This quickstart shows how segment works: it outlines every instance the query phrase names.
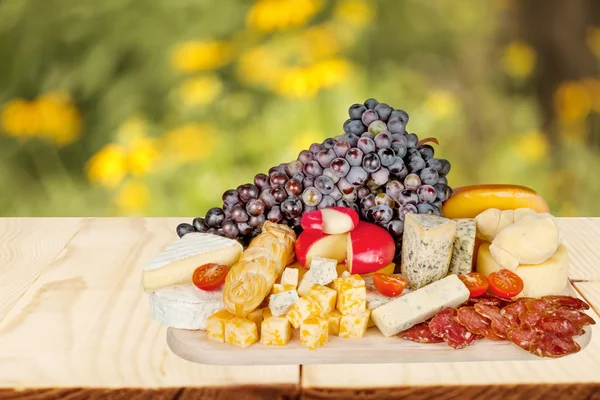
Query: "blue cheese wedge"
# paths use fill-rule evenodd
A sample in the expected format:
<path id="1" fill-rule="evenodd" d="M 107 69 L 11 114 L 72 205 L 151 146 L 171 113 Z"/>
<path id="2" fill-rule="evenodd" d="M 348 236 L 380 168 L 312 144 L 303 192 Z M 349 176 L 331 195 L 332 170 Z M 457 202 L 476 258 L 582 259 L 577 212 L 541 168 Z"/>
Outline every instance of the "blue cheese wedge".
<path id="1" fill-rule="evenodd" d="M 144 267 L 142 279 L 143 288 L 147 292 L 152 292 L 164 288 L 180 285 L 191 284 L 193 272 L 198 266 L 209 263 L 214 263 L 232 266 L 238 261 L 243 251 L 242 245 L 237 241 L 215 235 L 202 233 L 189 233 L 167 246 L 160 254 Z"/>
<path id="2" fill-rule="evenodd" d="M 408 281 L 411 289 L 418 289 L 445 277 L 448 273 L 453 250 L 457 223 L 452 220 L 434 215 L 426 214 L 412 214 L 406 214 L 402 244 L 402 252 L 401 273 Z"/>
<path id="3" fill-rule="evenodd" d="M 422 288 L 401 296 L 386 304 L 377 308 L 372 311 L 371 317 L 377 327 L 385 337 L 393 336 L 417 324 L 425 321 L 432 317 L 438 312 L 446 307 L 450 307 L 455 308 L 464 302 L 469 298 L 470 292 L 457 275 L 450 275 L 446 277 Z"/>
<path id="4" fill-rule="evenodd" d="M 337 260 L 319 257 L 313 257 L 310 264 L 310 270 L 312 273 L 312 277 L 313 283 L 324 286 L 330 283 L 335 279 L 338 278 L 337 269 Z"/>
<path id="5" fill-rule="evenodd" d="M 454 242 L 452 256 L 449 268 L 449 274 L 464 274 L 472 272 L 472 263 L 474 254 L 476 231 L 476 223 L 475 219 L 466 219 L 455 219 L 456 225 L 456 236 Z"/>
<path id="6" fill-rule="evenodd" d="M 285 315 L 289 310 L 299 299 L 298 294 L 296 290 L 289 290 L 275 294 L 272 294 L 270 297 L 268 306 L 271 312 L 272 316 L 279 317 Z"/>

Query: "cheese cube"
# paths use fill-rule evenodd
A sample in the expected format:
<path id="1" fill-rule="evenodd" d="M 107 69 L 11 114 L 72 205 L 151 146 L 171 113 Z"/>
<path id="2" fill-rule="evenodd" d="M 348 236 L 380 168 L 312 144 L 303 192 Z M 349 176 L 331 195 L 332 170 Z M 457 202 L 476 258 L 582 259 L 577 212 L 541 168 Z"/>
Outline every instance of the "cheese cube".
<path id="1" fill-rule="evenodd" d="M 302 297 L 291 307 L 286 316 L 294 328 L 294 329 L 298 329 L 303 321 L 310 318 L 319 317 L 324 315 L 323 310 L 321 306 L 314 298 L 310 297 Z"/>
<path id="2" fill-rule="evenodd" d="M 369 321 L 367 325 L 367 329 L 373 327 L 377 326 L 376 325 L 372 317 L 372 315 L 369 319 Z"/>
<path id="3" fill-rule="evenodd" d="M 261 308 L 262 312 L 263 321 L 264 320 L 265 320 L 272 317 L 273 316 L 270 309 L 267 307 L 263 307 L 265 308 Z"/>
<path id="4" fill-rule="evenodd" d="M 270 318 L 263 320 L 261 330 L 261 343 L 265 345 L 277 345 L 282 346 L 287 344 L 292 335 L 292 329 L 288 320 L 284 317 L 270 317 Z"/>
<path id="5" fill-rule="evenodd" d="M 225 322 L 225 342 L 228 344 L 246 348 L 258 341 L 258 330 L 255 323 L 247 319 L 239 317 L 235 317 Z"/>
<path id="6" fill-rule="evenodd" d="M 223 309 L 213 314 L 207 318 L 207 335 L 209 339 L 223 343 L 225 342 L 225 323 L 236 316 Z"/>
<path id="7" fill-rule="evenodd" d="M 297 291 L 300 296 L 305 296 L 315 283 L 313 277 L 314 270 L 308 270 L 302 277 L 300 280 Z"/>
<path id="8" fill-rule="evenodd" d="M 261 325 L 263 318 L 263 310 L 261 309 L 257 309 L 249 313 L 246 317 L 247 319 L 253 322 L 257 325 L 258 334 L 260 337 L 261 331 Z"/>
<path id="9" fill-rule="evenodd" d="M 325 316 L 325 318 L 328 322 L 328 332 L 329 336 L 337 335 L 339 334 L 340 322 L 342 315 L 338 310 L 334 310 Z"/>
<path id="10" fill-rule="evenodd" d="M 367 329 L 370 318 L 371 310 L 365 310 L 361 312 L 353 315 L 343 315 L 340 320 L 339 337 L 359 339 L 362 338 Z"/>
<path id="11" fill-rule="evenodd" d="M 321 285 L 326 285 L 330 283 L 338 277 L 337 270 L 337 266 L 338 264 L 336 260 L 326 258 L 318 257 L 313 257 L 311 261 L 310 267 L 310 271 L 312 271 L 312 278 L 314 283 Z"/>
<path id="12" fill-rule="evenodd" d="M 351 275 L 353 276 L 336 279 L 335 284 L 338 294 L 336 308 L 344 315 L 349 315 L 358 313 L 366 309 L 366 288 L 365 281 L 358 275 Z"/>
<path id="13" fill-rule="evenodd" d="M 278 284 L 274 284 L 272 291 L 272 294 L 276 294 L 281 293 L 285 291 L 296 290 L 296 286 L 294 285 L 288 285 Z"/>
<path id="14" fill-rule="evenodd" d="M 324 345 L 328 340 L 328 322 L 323 318 L 310 318 L 302 321 L 300 328 L 300 343 L 304 346 L 311 350 L 313 350 Z"/>
<path id="15" fill-rule="evenodd" d="M 286 285 L 293 286 L 294 290 L 297 286 L 299 281 L 299 270 L 296 268 L 285 268 L 282 274 L 280 282 L 282 285 Z"/>
<path id="16" fill-rule="evenodd" d="M 453 250 L 449 268 L 449 274 L 463 274 L 470 273 L 472 270 L 476 232 L 476 224 L 475 219 L 456 219 L 456 235 L 453 246 Z"/>
<path id="17" fill-rule="evenodd" d="M 298 293 L 294 290 L 289 290 L 283 292 L 271 295 L 268 306 L 271 311 L 272 315 L 276 317 L 284 315 L 288 312 L 291 306 L 296 303 L 299 299 Z"/>
<path id="18" fill-rule="evenodd" d="M 411 289 L 418 289 L 443 278 L 448 274 L 456 233 L 456 221 L 434 215 L 426 214 L 406 214 L 402 244 L 402 251 L 401 274 L 408 280 Z"/>
<path id="19" fill-rule="evenodd" d="M 314 285 L 307 294 L 307 297 L 311 297 L 320 304 L 323 310 L 323 314 L 327 314 L 334 310 L 336 305 L 337 292 L 334 290 L 324 286 Z"/>

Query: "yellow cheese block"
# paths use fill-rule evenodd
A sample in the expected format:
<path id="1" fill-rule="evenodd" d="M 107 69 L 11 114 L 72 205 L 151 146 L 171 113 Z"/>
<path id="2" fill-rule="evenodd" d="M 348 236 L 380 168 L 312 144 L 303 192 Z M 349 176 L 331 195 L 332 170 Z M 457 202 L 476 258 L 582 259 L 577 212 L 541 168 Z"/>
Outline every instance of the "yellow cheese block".
<path id="1" fill-rule="evenodd" d="M 239 347 L 246 348 L 258 341 L 258 330 L 255 323 L 245 318 L 235 317 L 225 322 L 225 341 L 227 344 L 234 345 Z"/>
<path id="2" fill-rule="evenodd" d="M 322 309 L 322 314 L 327 314 L 334 310 L 336 305 L 337 292 L 334 290 L 328 287 L 317 285 L 313 285 L 313 286 L 306 295 L 311 298 L 318 302 Z"/>
<path id="3" fill-rule="evenodd" d="M 313 350 L 324 345 L 328 340 L 328 321 L 323 318 L 310 318 L 302 321 L 300 328 L 300 340 L 301 344 L 311 350 Z"/>
<path id="4" fill-rule="evenodd" d="M 261 309 L 256 309 L 247 315 L 247 319 L 255 323 L 257 327 L 258 333 L 259 337 L 261 333 L 261 325 L 263 318 L 263 310 Z"/>
<path id="5" fill-rule="evenodd" d="M 275 345 L 282 346 L 288 343 L 292 335 L 292 329 L 288 320 L 284 317 L 271 317 L 262 321 L 261 332 L 261 343 L 268 345 Z"/>
<path id="6" fill-rule="evenodd" d="M 350 277 L 338 278 L 333 282 L 333 288 L 338 292 L 336 308 L 344 315 L 349 315 L 358 313 L 366 309 L 366 285 L 364 280 L 358 275 L 351 275 Z"/>
<path id="7" fill-rule="evenodd" d="M 344 315 L 341 317 L 339 331 L 339 337 L 359 339 L 363 336 L 367 329 L 370 318 L 371 310 L 365 310 L 353 315 Z"/>
<path id="8" fill-rule="evenodd" d="M 569 261 L 567 249 L 562 244 L 553 255 L 543 263 L 534 265 L 522 264 L 513 271 L 524 281 L 524 290 L 516 297 L 537 297 L 563 293 L 568 282 L 568 271 Z M 490 243 L 484 243 L 479 247 L 477 259 L 476 271 L 483 274 L 487 277 L 494 272 L 502 269 L 494 260 L 489 249 Z"/>
<path id="9" fill-rule="evenodd" d="M 207 318 L 207 335 L 209 339 L 223 343 L 225 342 L 225 325 L 226 321 L 230 320 L 236 316 L 223 309 L 213 314 Z"/>
<path id="10" fill-rule="evenodd" d="M 329 336 L 339 335 L 340 322 L 342 315 L 338 310 L 334 310 L 325 316 L 325 318 L 328 322 L 328 332 Z"/>
<path id="11" fill-rule="evenodd" d="M 324 315 L 323 310 L 321 306 L 314 298 L 310 297 L 302 297 L 295 303 L 291 307 L 289 311 L 286 315 L 286 317 L 290 322 L 294 328 L 294 329 L 298 329 L 303 321 L 310 318 L 319 317 Z"/>
<path id="12" fill-rule="evenodd" d="M 262 310 L 262 316 L 263 320 L 265 320 L 272 317 L 272 313 L 269 307 L 266 307 L 259 309 Z"/>

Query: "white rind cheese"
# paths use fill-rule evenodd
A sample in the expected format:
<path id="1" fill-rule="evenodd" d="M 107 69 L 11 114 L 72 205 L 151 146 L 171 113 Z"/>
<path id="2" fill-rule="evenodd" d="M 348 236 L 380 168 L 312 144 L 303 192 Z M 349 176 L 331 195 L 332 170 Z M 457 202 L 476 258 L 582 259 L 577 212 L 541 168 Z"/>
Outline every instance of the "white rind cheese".
<path id="1" fill-rule="evenodd" d="M 402 245 L 402 254 L 401 273 L 408 281 L 411 288 L 416 289 L 423 287 L 442 278 L 448 274 L 456 232 L 456 221 L 428 214 L 406 214 Z"/>
<path id="2" fill-rule="evenodd" d="M 223 290 L 207 291 L 203 291 L 197 288 L 193 285 L 180 285 L 156 291 L 149 294 L 151 316 L 162 325 L 179 329 L 196 330 L 205 330 L 207 318 L 216 312 L 224 308 L 222 300 Z"/>
<path id="3" fill-rule="evenodd" d="M 162 252 L 144 267 L 142 282 L 146 292 L 151 292 L 163 288 L 180 285 L 192 284 L 192 276 L 194 271 L 198 266 L 209 263 L 214 263 L 226 265 L 230 267 L 238 261 L 243 251 L 242 245 L 236 241 L 215 235 L 202 233 L 189 233 L 172 243 Z"/>
<path id="4" fill-rule="evenodd" d="M 417 324 L 425 321 L 432 317 L 438 312 L 446 307 L 450 307 L 455 308 L 464 302 L 469 298 L 470 292 L 457 275 L 450 275 L 427 286 L 404 295 L 372 311 L 372 319 L 378 328 L 386 338 L 397 334 Z"/>
<path id="5" fill-rule="evenodd" d="M 474 219 L 468 219 L 455 219 L 456 225 L 456 236 L 454 242 L 452 256 L 449 268 L 449 274 L 463 274 L 470 273 L 472 270 L 476 232 L 476 223 Z"/>

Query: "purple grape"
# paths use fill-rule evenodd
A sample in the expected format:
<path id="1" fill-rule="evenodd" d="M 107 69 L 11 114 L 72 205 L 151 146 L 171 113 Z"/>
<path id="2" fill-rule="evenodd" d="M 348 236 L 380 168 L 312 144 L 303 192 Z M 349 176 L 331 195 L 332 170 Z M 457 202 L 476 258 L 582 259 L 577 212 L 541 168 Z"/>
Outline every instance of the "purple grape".
<path id="1" fill-rule="evenodd" d="M 322 194 L 314 187 L 307 187 L 302 194 L 302 201 L 308 206 L 317 206 L 322 199 Z"/>
<path id="2" fill-rule="evenodd" d="M 238 230 L 241 235 L 248 235 L 253 229 L 254 228 L 247 223 L 249 222 L 244 222 L 246 221 L 242 222 L 238 222 L 237 225 Z"/>
<path id="3" fill-rule="evenodd" d="M 346 132 L 355 135 L 360 135 L 366 131 L 366 127 L 363 124 L 361 120 L 352 120 L 347 124 L 346 128 L 348 131 Z"/>
<path id="4" fill-rule="evenodd" d="M 381 164 L 379 157 L 376 153 L 371 153 L 367 154 L 363 157 L 362 166 L 365 171 L 369 173 L 372 173 L 376 171 L 380 168 Z"/>
<path id="5" fill-rule="evenodd" d="M 391 207 L 385 204 L 381 204 L 369 209 L 372 213 L 374 221 L 378 224 L 383 225 L 387 225 L 388 222 L 390 222 L 393 216 L 393 211 Z"/>
<path id="6" fill-rule="evenodd" d="M 294 179 L 296 179 L 300 181 L 301 183 L 302 181 L 305 177 L 303 173 L 301 172 L 299 172 L 295 174 L 291 177 Z"/>
<path id="7" fill-rule="evenodd" d="M 337 186 L 334 186 L 332 192 L 328 194 L 333 198 L 333 199 L 337 201 L 341 199 L 342 199 L 343 195 L 342 193 Z"/>
<path id="8" fill-rule="evenodd" d="M 314 186 L 314 177 L 310 176 L 306 176 L 302 181 L 303 188 L 312 187 Z"/>
<path id="9" fill-rule="evenodd" d="M 238 186 L 237 191 L 240 200 L 245 203 L 251 199 L 254 198 L 258 198 L 259 193 L 258 189 L 255 185 L 251 184 L 245 184 Z"/>
<path id="10" fill-rule="evenodd" d="M 309 151 L 315 155 L 317 154 L 324 149 L 324 146 L 322 144 L 318 143 L 314 143 L 309 146 Z"/>
<path id="11" fill-rule="evenodd" d="M 387 122 L 387 130 L 393 134 L 396 133 L 403 134 L 406 132 L 405 127 L 405 125 L 399 118 L 395 117 L 390 117 L 388 121 Z"/>
<path id="12" fill-rule="evenodd" d="M 222 208 L 214 207 L 209 209 L 205 217 L 205 222 L 208 227 L 216 228 L 220 227 L 225 218 L 225 214 Z"/>
<path id="13" fill-rule="evenodd" d="M 440 174 L 445 176 L 449 173 L 451 169 L 451 165 L 449 161 L 445 159 L 441 159 L 440 161 L 442 162 L 442 166 L 441 170 L 438 171 Z"/>
<path id="14" fill-rule="evenodd" d="M 328 194 L 332 192 L 335 184 L 334 183 L 332 179 L 326 176 L 322 175 L 315 178 L 314 187 L 318 190 L 323 194 Z"/>
<path id="15" fill-rule="evenodd" d="M 392 117 L 398 118 L 406 125 L 408 124 L 409 118 L 408 114 L 403 110 L 399 109 L 395 109 L 397 110 L 392 111 L 390 115 L 390 118 L 394 118 Z"/>
<path id="16" fill-rule="evenodd" d="M 330 165 L 331 169 L 335 175 L 341 178 L 347 175 L 350 169 L 350 165 L 346 159 L 339 157 L 333 160 Z"/>
<path id="17" fill-rule="evenodd" d="M 303 189 L 301 181 L 297 179 L 293 178 L 287 181 L 285 185 L 285 189 L 289 196 L 299 196 L 302 192 Z"/>
<path id="18" fill-rule="evenodd" d="M 416 147 L 418 143 L 418 137 L 416 134 L 412 133 L 411 133 L 407 135 L 407 147 L 410 148 L 416 148 Z"/>
<path id="19" fill-rule="evenodd" d="M 336 175 L 332 168 L 330 167 L 324 169 L 322 175 L 328 177 L 335 183 L 336 183 L 339 181 L 340 177 Z"/>
<path id="20" fill-rule="evenodd" d="M 372 98 L 368 98 L 364 103 L 365 107 L 369 109 L 374 109 L 379 103 L 376 99 Z"/>
<path id="21" fill-rule="evenodd" d="M 239 198 L 237 190 L 232 189 L 228 189 L 230 190 L 225 191 L 222 196 L 222 199 L 225 204 L 229 206 L 232 206 L 240 202 L 240 198 Z"/>
<path id="22" fill-rule="evenodd" d="M 329 167 L 331 163 L 336 157 L 334 150 L 330 148 L 331 149 L 326 149 L 321 151 L 316 155 L 316 159 L 323 168 L 325 168 Z"/>
<path id="23" fill-rule="evenodd" d="M 404 161 L 400 157 L 396 156 L 394 163 L 392 165 L 388 166 L 388 170 L 389 168 L 391 174 L 400 178 L 400 179 L 404 179 L 404 177 L 408 174 L 408 170 L 405 165 Z"/>
<path id="24" fill-rule="evenodd" d="M 262 214 L 258 216 L 252 216 L 248 221 L 248 225 L 249 225 L 254 228 L 261 228 L 266 219 L 265 215 L 263 214 Z"/>
<path id="25" fill-rule="evenodd" d="M 276 206 L 271 209 L 267 215 L 267 220 L 268 220 L 274 223 L 277 223 L 281 221 L 283 217 L 281 210 L 279 206 Z"/>
<path id="26" fill-rule="evenodd" d="M 419 148 L 419 152 L 421 153 L 423 159 L 426 160 L 433 158 L 434 154 L 434 149 L 431 145 L 425 144 Z"/>
<path id="27" fill-rule="evenodd" d="M 349 143 L 352 147 L 356 146 L 356 145 L 358 141 L 359 137 L 353 134 L 349 133 L 342 135 L 340 141 L 344 141 Z"/>
<path id="28" fill-rule="evenodd" d="M 434 187 L 428 184 L 427 184 L 420 186 L 417 190 L 417 194 L 421 203 L 431 203 L 435 201 L 437 196 L 437 195 L 436 191 Z"/>
<path id="29" fill-rule="evenodd" d="M 434 185 L 437 195 L 437 199 L 443 202 L 449 199 L 452 195 L 452 190 L 449 186 L 442 184 L 438 183 Z"/>
<path id="30" fill-rule="evenodd" d="M 342 199 L 336 201 L 336 206 L 341 207 L 351 208 L 351 204 L 355 204 L 353 203 L 351 203 L 346 200 Z"/>
<path id="31" fill-rule="evenodd" d="M 374 141 L 372 139 L 364 137 L 361 137 L 357 143 L 357 147 L 365 154 L 375 152 L 376 148 Z"/>
<path id="32" fill-rule="evenodd" d="M 409 213 L 418 213 L 418 210 L 415 204 L 405 204 L 400 207 L 400 208 L 398 212 L 399 216 L 400 219 L 404 219 L 404 216 Z"/>
<path id="33" fill-rule="evenodd" d="M 404 144 L 396 142 L 393 142 L 391 146 L 392 149 L 398 157 L 403 158 L 406 156 L 407 152 L 407 148 Z"/>
<path id="34" fill-rule="evenodd" d="M 388 223 L 387 228 L 388 232 L 396 239 L 401 238 L 404 230 L 404 222 L 400 220 L 393 220 Z"/>
<path id="35" fill-rule="evenodd" d="M 362 199 L 366 197 L 370 194 L 370 190 L 366 187 L 361 187 L 357 189 L 357 194 L 359 199 Z"/>
<path id="36" fill-rule="evenodd" d="M 421 203 L 417 204 L 417 210 L 419 214 L 434 214 L 434 208 L 431 204 L 427 203 Z"/>
<path id="37" fill-rule="evenodd" d="M 286 217 L 291 218 L 299 217 L 302 213 L 303 205 L 300 199 L 294 196 L 290 196 L 282 202 L 280 206 L 281 210 Z"/>
<path id="38" fill-rule="evenodd" d="M 269 169 L 268 174 L 270 176 L 275 173 L 278 172 L 285 174 L 287 174 L 285 166 L 279 165 L 278 166 L 274 166 Z"/>
<path id="39" fill-rule="evenodd" d="M 335 145 L 333 149 L 337 157 L 344 157 L 348 150 L 352 147 L 350 143 L 347 141 L 343 140 L 339 140 Z"/>
<path id="40" fill-rule="evenodd" d="M 433 185 L 437 183 L 438 183 L 439 177 L 438 172 L 434 169 L 429 167 L 422 170 L 419 175 L 422 183 L 426 185 Z"/>
<path id="41" fill-rule="evenodd" d="M 442 216 L 441 208 L 441 204 L 439 207 L 433 204 L 432 203 L 433 211 L 434 215 L 441 216 Z"/>
<path id="42" fill-rule="evenodd" d="M 270 187 L 269 180 L 269 176 L 265 174 L 261 173 L 258 173 L 254 178 L 254 183 L 257 188 L 262 191 L 263 189 L 268 188 Z"/>
<path id="43" fill-rule="evenodd" d="M 379 186 L 385 185 L 389 180 L 389 178 L 390 174 L 388 169 L 384 167 L 380 167 L 379 169 L 371 174 L 371 179 Z"/>
<path id="44" fill-rule="evenodd" d="M 204 233 L 208 230 L 208 227 L 205 222 L 205 219 L 201 217 L 196 217 L 192 222 L 193 228 L 194 226 L 195 231 L 199 232 Z"/>
<path id="45" fill-rule="evenodd" d="M 382 121 L 387 121 L 391 114 L 393 110 L 388 104 L 384 103 L 379 103 L 374 109 L 377 113 Z"/>
<path id="46" fill-rule="evenodd" d="M 363 185 L 367 180 L 368 178 L 368 174 L 362 167 L 354 166 L 355 167 L 351 167 L 349 172 L 346 176 L 346 178 L 352 185 L 357 186 Z"/>
<path id="47" fill-rule="evenodd" d="M 368 126 L 368 132 L 372 133 L 372 134 L 377 136 L 379 134 L 385 131 L 387 131 L 387 126 L 385 122 L 378 120 L 371 122 Z"/>
<path id="48" fill-rule="evenodd" d="M 375 206 L 376 205 L 376 199 L 375 195 L 371 194 L 370 194 L 360 200 L 360 208 L 363 210 L 367 210 Z"/>
<path id="49" fill-rule="evenodd" d="M 420 152 L 419 152 L 417 148 L 413 148 L 409 147 L 407 149 L 407 158 L 415 157 L 420 158 L 422 158 L 422 156 Z"/>
<path id="50" fill-rule="evenodd" d="M 275 200 L 276 204 L 279 204 L 285 200 L 288 196 L 286 190 L 282 187 L 275 187 L 271 189 L 271 194 Z"/>
<path id="51" fill-rule="evenodd" d="M 304 174 L 308 176 L 312 176 L 316 177 L 321 175 L 323 171 L 323 169 L 319 163 L 317 161 L 313 160 L 314 161 L 310 161 L 304 165 Z"/>
<path id="52" fill-rule="evenodd" d="M 184 236 L 189 233 L 196 232 L 195 227 L 188 223 L 180 223 L 176 228 L 176 232 L 177 234 L 180 238 Z"/>
<path id="53" fill-rule="evenodd" d="M 232 210 L 231 211 L 231 219 L 237 223 L 241 222 L 245 222 L 249 220 L 249 216 L 246 210 L 246 209 L 247 208 L 240 204 L 233 206 Z"/>
<path id="54" fill-rule="evenodd" d="M 314 158 L 314 154 L 307 150 L 303 150 L 299 153 L 298 158 L 298 160 L 305 164 L 313 160 Z"/>
<path id="55" fill-rule="evenodd" d="M 230 220 L 225 220 L 222 224 L 221 228 L 224 234 L 228 237 L 232 239 L 233 239 L 237 238 L 239 234 L 239 230 L 236 223 Z"/>
<path id="56" fill-rule="evenodd" d="M 411 204 L 415 205 L 417 204 L 419 200 L 418 196 L 414 191 L 410 190 L 403 190 L 398 194 L 398 198 L 395 200 L 399 203 L 398 204 L 402 206 L 407 204 Z"/>
<path id="57" fill-rule="evenodd" d="M 268 209 L 276 205 L 277 204 L 274 197 L 273 196 L 270 188 L 267 188 L 262 190 L 259 196 L 259 199 L 262 200 L 266 207 Z"/>
<path id="58" fill-rule="evenodd" d="M 350 166 L 360 166 L 362 163 L 363 154 L 364 154 L 362 150 L 358 148 L 352 148 L 346 153 L 345 158 L 348 162 Z"/>
<path id="59" fill-rule="evenodd" d="M 367 138 L 373 140 L 374 140 L 375 136 L 375 135 L 369 132 L 364 132 L 361 136 L 361 138 Z"/>
<path id="60" fill-rule="evenodd" d="M 270 175 L 270 186 L 274 188 L 284 186 L 288 179 L 288 178 L 287 174 L 280 172 L 275 172 Z"/>
<path id="61" fill-rule="evenodd" d="M 391 147 L 392 141 L 391 135 L 389 132 L 385 131 L 381 132 L 375 136 L 374 141 L 375 144 L 378 149 L 387 148 Z"/>
<path id="62" fill-rule="evenodd" d="M 366 183 L 365 186 L 368 187 L 372 194 L 378 194 L 379 192 L 379 188 L 382 186 L 374 180 L 375 179 L 369 178 Z"/>
<path id="63" fill-rule="evenodd" d="M 323 148 L 326 149 L 331 149 L 335 146 L 336 142 L 336 140 L 332 138 L 328 138 L 323 141 Z"/>
<path id="64" fill-rule="evenodd" d="M 258 199 L 250 199 L 246 205 L 246 210 L 249 216 L 257 216 L 263 214 L 265 210 L 265 204 L 262 200 Z"/>
<path id="65" fill-rule="evenodd" d="M 344 194 L 349 194 L 355 191 L 355 189 L 353 185 L 345 178 L 341 178 L 337 183 L 337 186 L 340 191 Z"/>
<path id="66" fill-rule="evenodd" d="M 347 119 L 343 124 L 343 131 L 348 134 L 351 133 L 350 128 L 349 126 L 352 121 L 352 119 Z"/>
<path id="67" fill-rule="evenodd" d="M 393 198 L 385 193 L 380 193 L 375 196 L 375 203 L 376 205 L 380 205 L 384 204 L 388 206 L 389 207 L 393 207 L 395 202 Z"/>
<path id="68" fill-rule="evenodd" d="M 396 156 L 395 152 L 392 148 L 386 147 L 388 148 L 381 148 L 377 153 L 379 157 L 382 166 L 390 166 L 395 162 Z"/>
<path id="69" fill-rule="evenodd" d="M 361 104 L 353 104 L 349 109 L 349 117 L 352 119 L 360 119 L 362 115 L 367 109 L 368 108 Z"/>
<path id="70" fill-rule="evenodd" d="M 304 211 L 302 212 L 307 213 L 308 213 L 308 212 L 316 210 L 317 208 L 316 206 L 312 206 L 306 205 L 303 207 Z"/>
<path id="71" fill-rule="evenodd" d="M 435 207 L 441 210 L 442 206 L 442 201 L 435 199 L 437 200 L 431 203 L 434 207 Z"/>
<path id="72" fill-rule="evenodd" d="M 420 185 L 421 187 L 421 181 L 419 176 L 415 174 L 411 173 L 406 176 L 403 183 L 405 188 L 405 189 L 415 191 L 417 190 Z"/>
<path id="73" fill-rule="evenodd" d="M 298 160 L 294 160 L 287 164 L 286 169 L 288 176 L 293 176 L 299 173 L 302 173 L 303 168 L 303 164 L 302 162 Z"/>
<path id="74" fill-rule="evenodd" d="M 346 194 L 342 194 L 342 199 L 343 199 L 351 203 L 355 202 L 359 199 L 358 198 L 356 191 L 354 191 L 354 192 Z"/>
<path id="75" fill-rule="evenodd" d="M 423 159 L 419 157 L 413 156 L 408 159 L 408 165 L 407 163 L 408 170 L 412 173 L 418 173 L 426 167 L 426 163 Z"/>
<path id="76" fill-rule="evenodd" d="M 333 207 L 335 206 L 336 202 L 332 197 L 328 195 L 324 195 L 321 201 L 316 208 L 321 209 Z"/>
<path id="77" fill-rule="evenodd" d="M 369 109 L 371 110 L 367 110 L 362 114 L 361 118 L 362 122 L 365 126 L 369 126 L 372 122 L 379 120 L 379 117 L 376 111 Z"/>
<path id="78" fill-rule="evenodd" d="M 438 183 L 445 184 L 443 185 L 448 185 L 448 181 L 446 177 L 444 176 L 439 176 L 438 181 Z"/>
<path id="79" fill-rule="evenodd" d="M 388 194 L 392 199 L 396 200 L 398 197 L 399 193 L 403 190 L 404 190 L 404 186 L 397 180 L 390 180 L 386 185 L 386 194 Z"/>

